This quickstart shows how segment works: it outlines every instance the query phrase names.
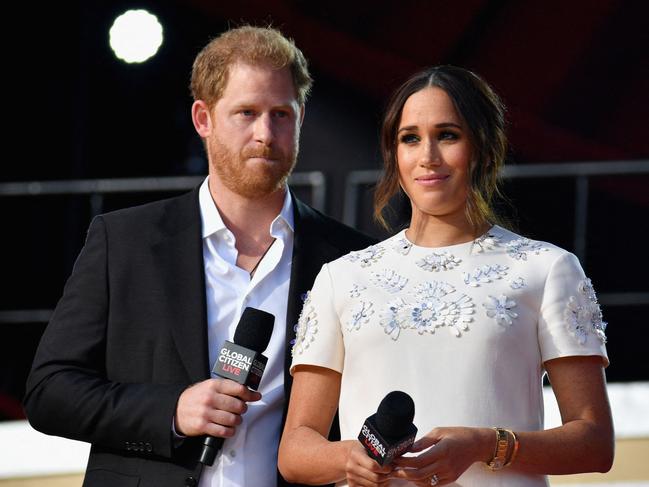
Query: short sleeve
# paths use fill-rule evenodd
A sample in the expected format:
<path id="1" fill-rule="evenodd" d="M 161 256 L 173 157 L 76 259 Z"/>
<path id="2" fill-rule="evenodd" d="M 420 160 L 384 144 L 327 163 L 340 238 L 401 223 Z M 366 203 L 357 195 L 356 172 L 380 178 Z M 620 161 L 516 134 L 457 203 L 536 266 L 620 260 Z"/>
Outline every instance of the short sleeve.
<path id="1" fill-rule="evenodd" d="M 296 338 L 292 351 L 293 359 L 291 367 L 291 375 L 295 366 L 300 365 L 311 365 L 325 367 L 343 373 L 344 345 L 338 314 L 334 305 L 335 299 L 332 281 L 327 264 L 325 264 L 315 279 L 313 287 L 307 294 L 304 302 L 302 311 L 297 325 Z"/>
<path id="2" fill-rule="evenodd" d="M 538 331 L 542 362 L 559 357 L 597 355 L 602 357 L 605 366 L 609 365 L 605 345 L 606 339 L 605 332 L 606 324 L 602 319 L 602 315 L 592 283 L 586 276 L 578 260 L 573 254 L 566 252 L 554 262 L 546 278 L 541 305 Z"/>

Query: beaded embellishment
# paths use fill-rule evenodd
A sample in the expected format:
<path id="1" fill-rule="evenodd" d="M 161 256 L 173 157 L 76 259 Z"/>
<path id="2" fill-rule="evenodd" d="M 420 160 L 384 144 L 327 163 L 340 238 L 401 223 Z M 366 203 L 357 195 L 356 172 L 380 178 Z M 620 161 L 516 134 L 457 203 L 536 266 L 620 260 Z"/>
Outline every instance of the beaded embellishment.
<path id="1" fill-rule="evenodd" d="M 582 346 L 587 341 L 588 335 L 592 333 L 599 339 L 601 343 L 606 343 L 606 338 L 605 331 L 607 323 L 603 321 L 602 313 L 591 280 L 585 277 L 577 286 L 577 290 L 581 297 L 570 296 L 564 315 L 568 328 Z"/>

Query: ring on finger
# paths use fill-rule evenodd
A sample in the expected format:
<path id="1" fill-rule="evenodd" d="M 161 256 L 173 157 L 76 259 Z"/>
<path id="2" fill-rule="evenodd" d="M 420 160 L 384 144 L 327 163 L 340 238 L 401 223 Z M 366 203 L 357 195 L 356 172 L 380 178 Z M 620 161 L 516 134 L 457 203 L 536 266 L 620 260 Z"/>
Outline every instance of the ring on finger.
<path id="1" fill-rule="evenodd" d="M 430 479 L 430 485 L 434 486 L 438 484 L 439 483 L 439 479 L 437 475 L 435 474 L 433 474 Z"/>

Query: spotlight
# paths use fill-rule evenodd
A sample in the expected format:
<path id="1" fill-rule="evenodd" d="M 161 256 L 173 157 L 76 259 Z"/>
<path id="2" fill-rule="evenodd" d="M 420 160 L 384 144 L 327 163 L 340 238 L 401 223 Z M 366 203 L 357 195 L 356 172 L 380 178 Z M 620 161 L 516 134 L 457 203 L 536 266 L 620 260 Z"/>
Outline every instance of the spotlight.
<path id="1" fill-rule="evenodd" d="M 116 57 L 127 63 L 142 63 L 156 54 L 163 40 L 163 29 L 156 16 L 144 10 L 129 10 L 116 18 L 109 32 L 109 43 Z"/>

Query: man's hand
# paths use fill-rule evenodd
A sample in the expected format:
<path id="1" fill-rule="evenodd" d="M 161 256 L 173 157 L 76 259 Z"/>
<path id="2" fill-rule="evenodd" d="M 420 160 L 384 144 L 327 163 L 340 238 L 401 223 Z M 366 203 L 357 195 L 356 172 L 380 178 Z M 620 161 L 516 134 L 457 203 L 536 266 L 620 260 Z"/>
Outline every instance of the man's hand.
<path id="1" fill-rule="evenodd" d="M 176 409 L 175 422 L 176 433 L 186 436 L 194 436 L 207 435 L 215 437 L 232 437 L 235 433 L 235 427 L 242 423 L 242 416 L 248 408 L 246 403 L 261 400 L 261 394 L 231 380 L 227 379 L 209 379 L 189 387 L 180 395 Z"/>

